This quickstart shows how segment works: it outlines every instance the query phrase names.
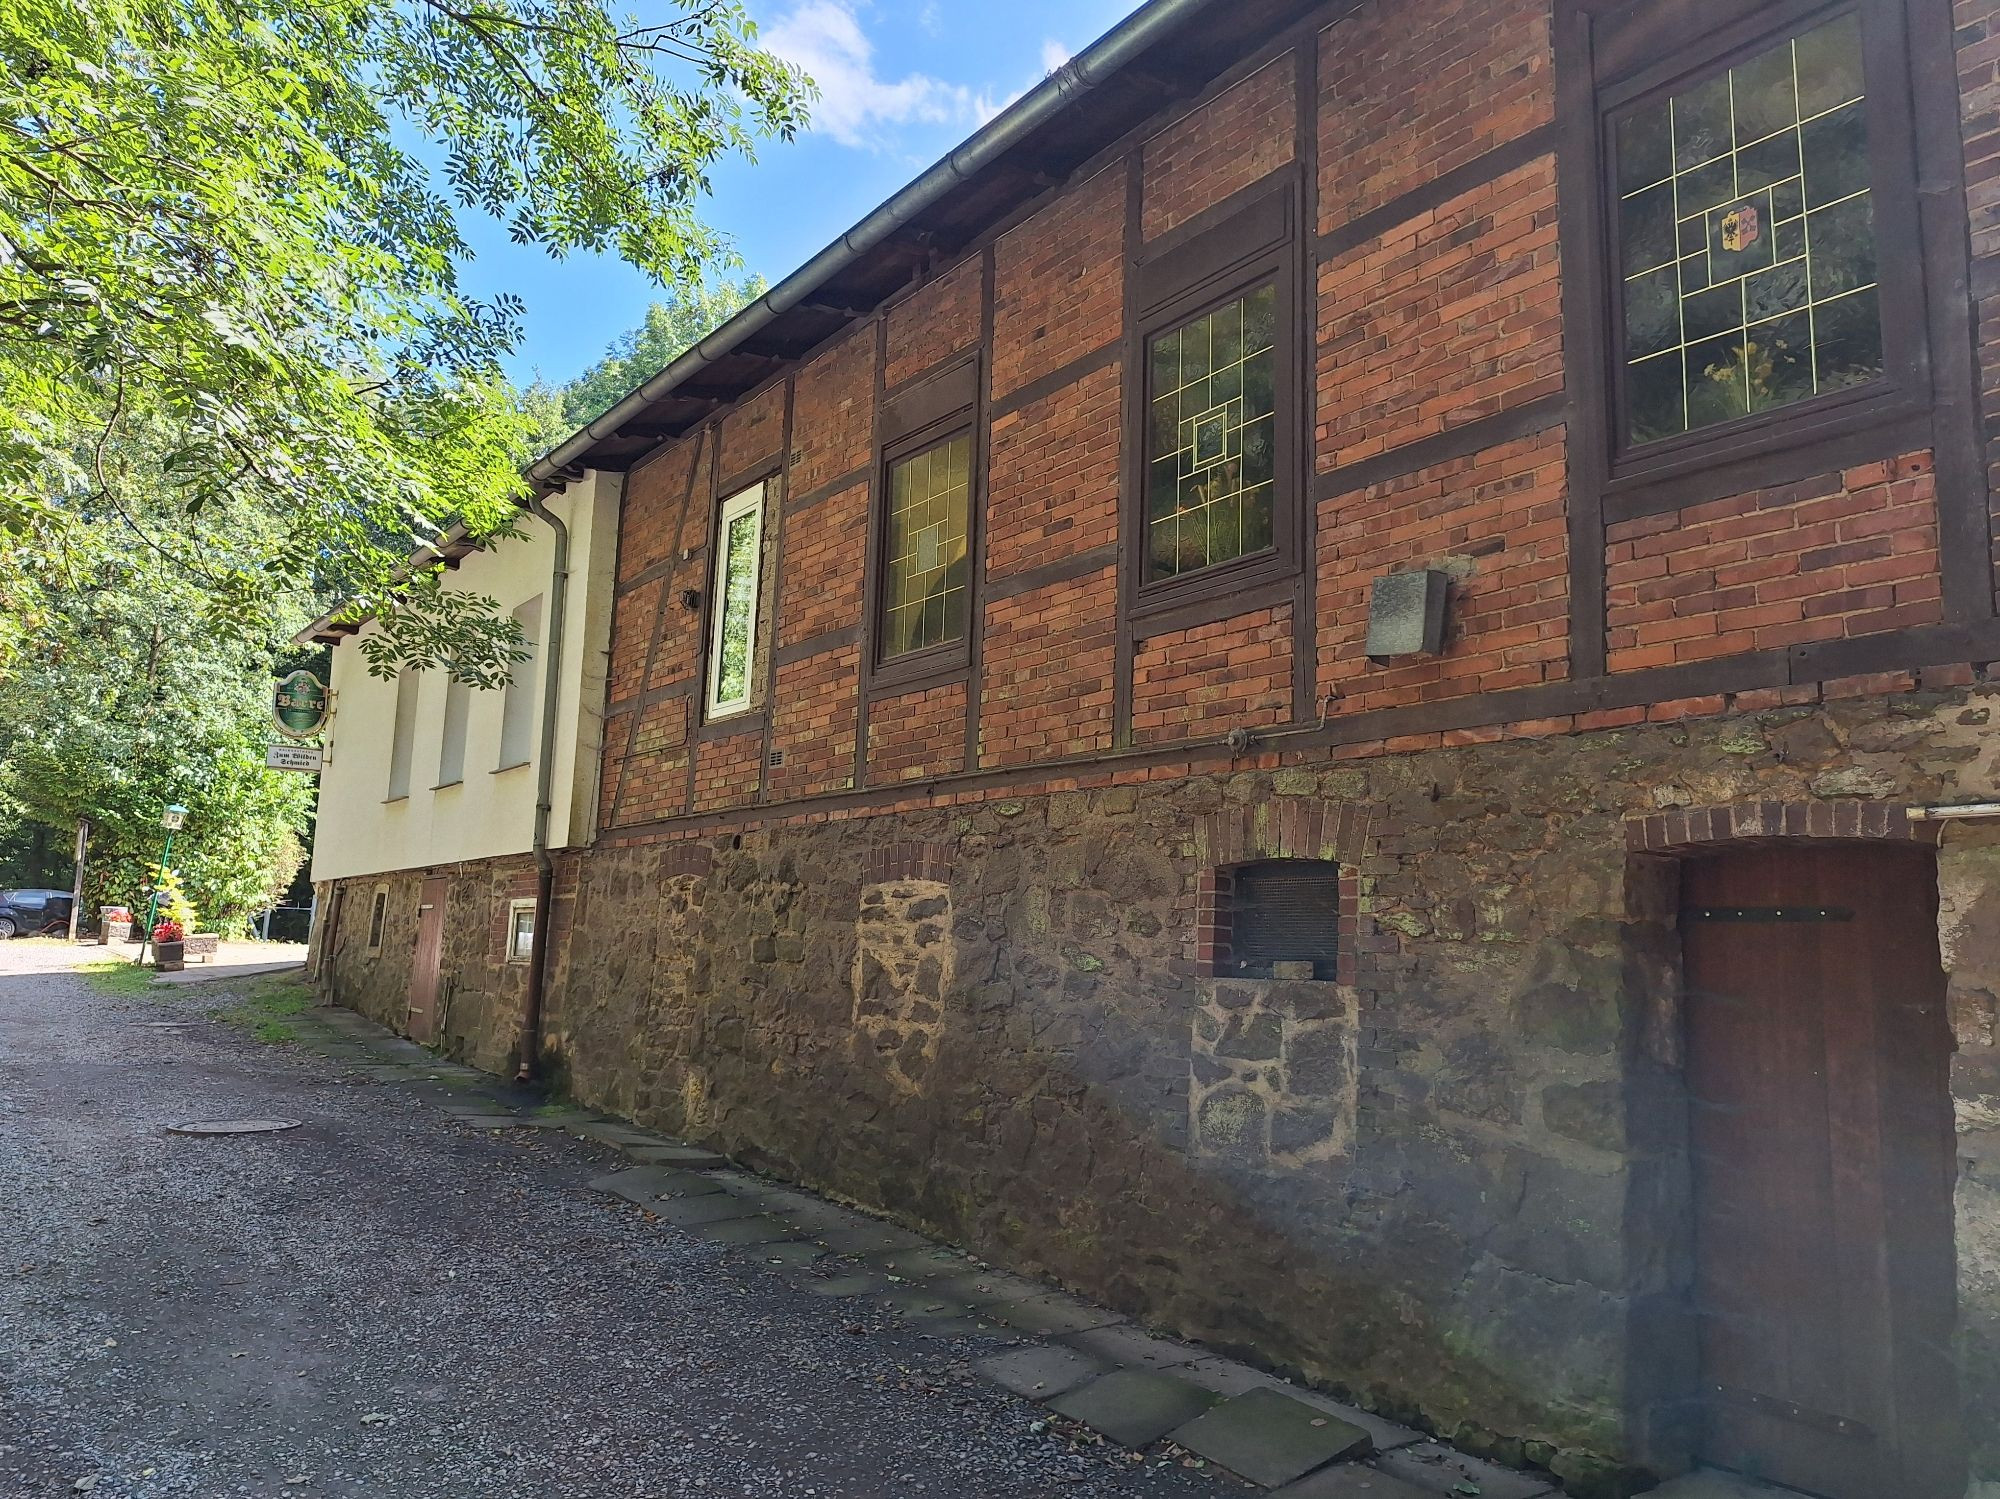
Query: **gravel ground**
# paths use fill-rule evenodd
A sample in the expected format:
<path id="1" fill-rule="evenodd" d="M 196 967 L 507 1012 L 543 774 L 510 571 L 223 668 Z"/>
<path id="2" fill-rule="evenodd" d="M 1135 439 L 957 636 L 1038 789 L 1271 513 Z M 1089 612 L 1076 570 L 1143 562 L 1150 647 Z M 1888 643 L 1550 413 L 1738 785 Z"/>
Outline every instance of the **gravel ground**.
<path id="1" fill-rule="evenodd" d="M 810 1291 L 809 1282 L 647 1221 L 582 1184 L 624 1160 L 554 1131 L 478 1132 L 405 1090 L 357 1080 L 332 1063 L 200 1017 L 230 1001 L 226 984 L 112 998 L 66 970 L 73 955 L 57 946 L 0 943 L 0 1494 L 530 1496 L 1213 1495 L 1245 1491 L 1212 1475 L 1068 1440 L 1032 1407 L 976 1379 L 967 1365 L 992 1345 L 925 1336 Z M 303 1119 L 289 1134 L 214 1140 L 166 1135 L 175 1121 L 255 1115 Z"/>

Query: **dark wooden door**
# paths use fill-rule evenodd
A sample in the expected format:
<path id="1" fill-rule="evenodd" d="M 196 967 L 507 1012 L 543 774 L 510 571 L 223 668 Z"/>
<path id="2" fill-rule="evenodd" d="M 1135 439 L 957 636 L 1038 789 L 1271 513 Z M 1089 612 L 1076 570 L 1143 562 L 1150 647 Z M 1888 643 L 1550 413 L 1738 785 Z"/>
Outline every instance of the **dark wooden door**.
<path id="1" fill-rule="evenodd" d="M 437 1009 L 446 896 L 446 881 L 440 877 L 425 880 L 422 889 L 418 934 L 409 989 L 408 1031 L 412 1039 L 428 1044 L 437 1039 Z"/>
<path id="2" fill-rule="evenodd" d="M 1960 1499 L 1964 1491 L 1951 1346 L 1955 1309 L 1952 1193 L 1955 1162 L 1947 1073 L 1951 1046 L 1937 940 L 1935 867 L 1930 851 L 1913 847 L 1835 844 L 1747 849 L 1687 863 L 1683 907 L 1698 1266 L 1696 1288 L 1708 1463 L 1833 1499 Z"/>

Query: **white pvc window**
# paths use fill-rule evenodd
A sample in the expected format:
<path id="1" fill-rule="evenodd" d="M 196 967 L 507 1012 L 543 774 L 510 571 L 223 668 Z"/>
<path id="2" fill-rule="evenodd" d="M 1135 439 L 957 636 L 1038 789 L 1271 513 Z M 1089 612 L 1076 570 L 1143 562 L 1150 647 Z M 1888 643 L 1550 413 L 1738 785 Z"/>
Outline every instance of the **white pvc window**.
<path id="1" fill-rule="evenodd" d="M 512 962 L 528 962 L 532 956 L 535 919 L 535 903 L 531 898 L 511 901 L 509 909 L 507 961 Z"/>
<path id="2" fill-rule="evenodd" d="M 751 703 L 758 624 L 764 486 L 760 484 L 725 502 L 719 515 L 707 691 L 707 716 L 719 717 L 748 709 Z"/>

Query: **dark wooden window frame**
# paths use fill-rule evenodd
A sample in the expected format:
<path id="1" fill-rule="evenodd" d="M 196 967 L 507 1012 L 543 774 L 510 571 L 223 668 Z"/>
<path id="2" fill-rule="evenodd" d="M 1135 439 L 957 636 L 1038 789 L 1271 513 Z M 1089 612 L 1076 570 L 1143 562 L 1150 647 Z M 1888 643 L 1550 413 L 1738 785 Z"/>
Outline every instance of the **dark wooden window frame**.
<path id="1" fill-rule="evenodd" d="M 775 586 L 767 609 L 763 596 L 766 586 L 774 584 L 778 517 L 783 508 L 782 468 L 777 459 L 768 459 L 727 477 L 713 473 L 709 503 L 709 540 L 700 551 L 705 570 L 698 617 L 700 631 L 693 699 L 695 722 L 690 741 L 724 740 L 763 726 L 771 706 L 762 694 L 764 687 L 759 650 L 767 623 L 774 629 L 770 639 L 774 646 L 777 600 Z M 712 672 L 720 571 L 725 556 L 719 540 L 723 507 L 759 485 L 763 491 L 760 503 L 759 601 L 749 667 L 752 688 L 750 701 L 743 707 L 712 714 L 709 707 L 709 685 Z M 678 608 L 673 598 L 663 594 L 660 609 Z M 689 756 L 691 774 L 695 756 Z"/>
<path id="2" fill-rule="evenodd" d="M 864 657 L 869 696 L 895 695 L 960 680 L 969 674 L 974 634 L 980 627 L 976 566 L 984 524 L 988 480 L 981 459 L 980 427 L 981 357 L 957 356 L 885 393 L 875 460 L 877 479 L 870 519 L 864 590 L 868 644 Z M 895 464 L 960 435 L 972 442 L 967 499 L 967 626 L 958 638 L 888 659 L 882 657 L 891 471 Z"/>
<path id="3" fill-rule="evenodd" d="M 1296 164 L 1233 196 L 1197 221 L 1193 233 L 1156 242 L 1133 266 L 1132 319 L 1125 339 L 1124 512 L 1128 562 L 1122 588 L 1126 616 L 1153 632 L 1223 618 L 1290 599 L 1304 554 L 1306 424 L 1312 388 L 1303 365 L 1311 350 L 1303 276 L 1303 181 Z M 1151 382 L 1149 347 L 1153 338 L 1201 317 L 1267 284 L 1277 287 L 1275 315 L 1273 545 L 1265 550 L 1169 578 L 1151 579 L 1147 487 Z"/>
<path id="4" fill-rule="evenodd" d="M 1578 391 L 1581 452 L 1608 521 L 1654 514 L 1934 444 L 1926 283 L 1940 280 L 1925 257 L 1899 252 L 1898 224 L 1916 233 L 1918 172 L 1905 0 L 1682 0 L 1654 5 L 1613 4 L 1611 0 L 1562 0 L 1558 77 L 1565 81 L 1563 192 L 1583 204 L 1564 237 L 1565 251 L 1577 261 L 1571 300 L 1572 373 Z M 1850 11 L 1861 17 L 1885 359 L 1885 375 L 1877 381 L 1629 449 L 1622 444 L 1624 361 L 1611 123 L 1615 115 L 1650 99 L 1676 93 L 1781 40 Z"/>

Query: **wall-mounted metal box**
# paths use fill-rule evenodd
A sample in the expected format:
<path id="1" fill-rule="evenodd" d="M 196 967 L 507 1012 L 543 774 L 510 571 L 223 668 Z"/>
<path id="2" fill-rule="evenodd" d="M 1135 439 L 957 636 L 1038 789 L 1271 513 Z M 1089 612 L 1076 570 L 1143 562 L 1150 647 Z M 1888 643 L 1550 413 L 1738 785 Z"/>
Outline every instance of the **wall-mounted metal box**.
<path id="1" fill-rule="evenodd" d="M 1382 575 L 1373 581 L 1365 650 L 1368 657 L 1378 663 L 1404 656 L 1438 653 L 1442 650 L 1450 575 L 1439 570 L 1420 570 Z"/>

